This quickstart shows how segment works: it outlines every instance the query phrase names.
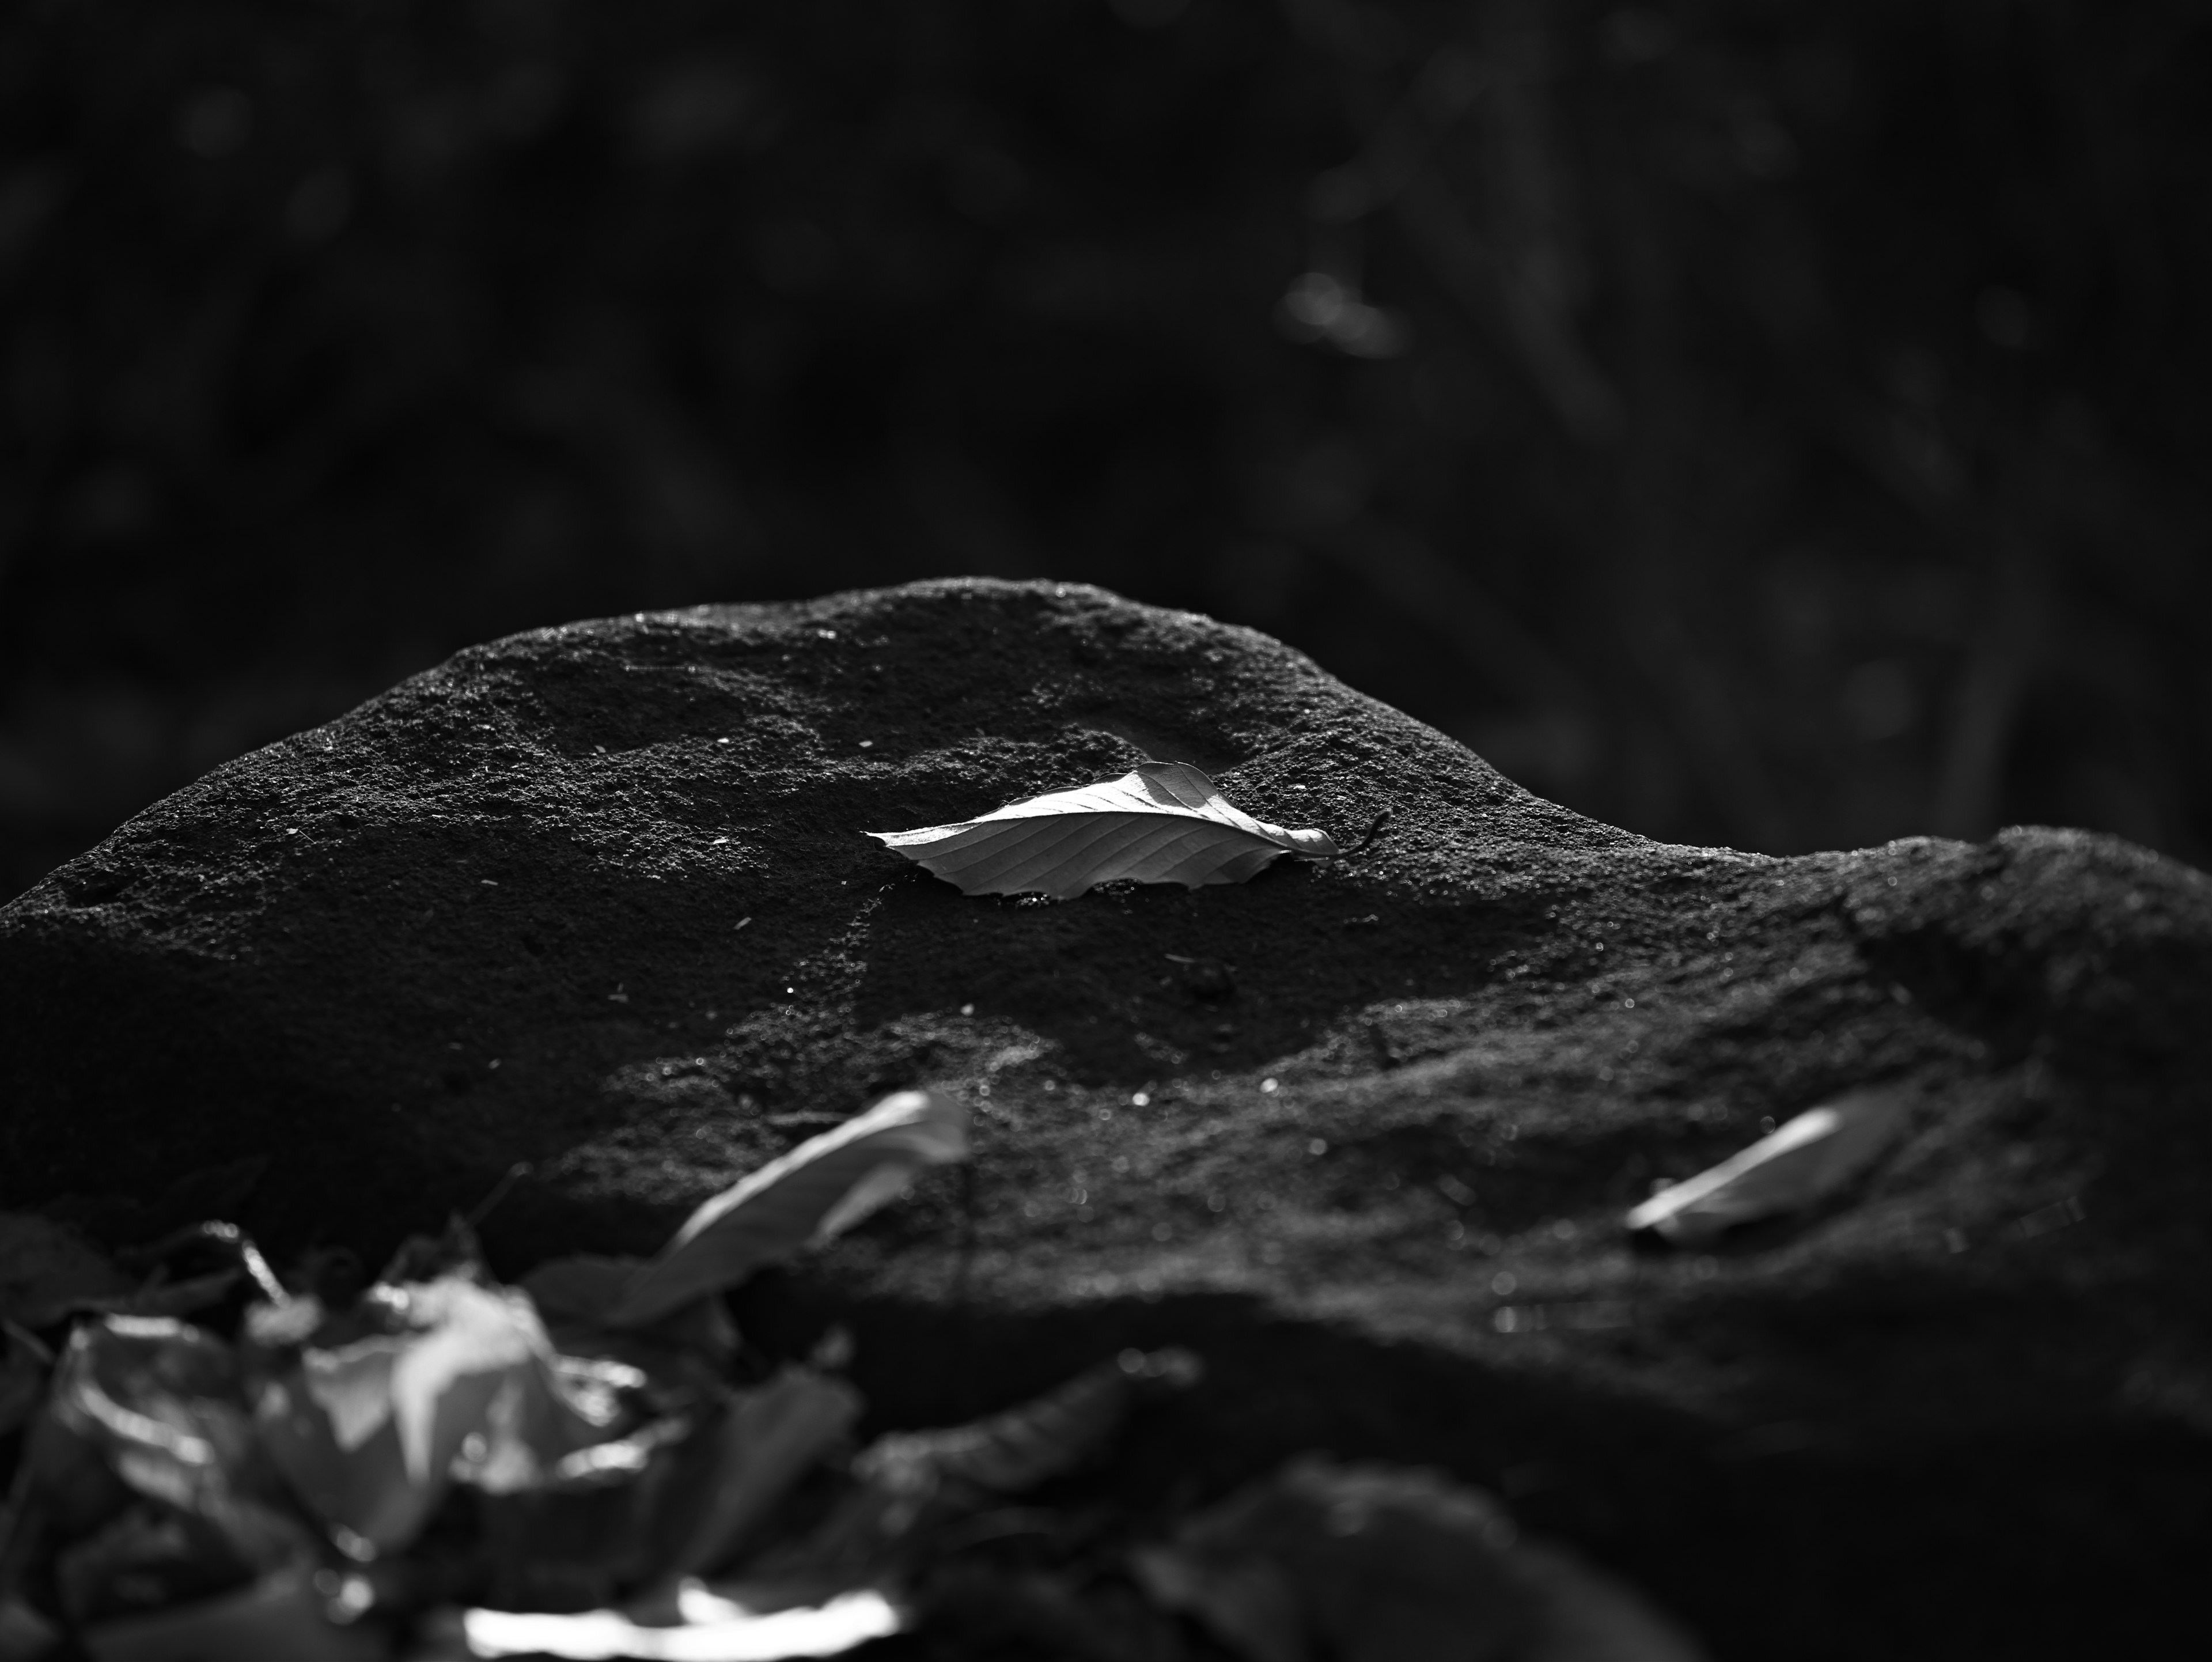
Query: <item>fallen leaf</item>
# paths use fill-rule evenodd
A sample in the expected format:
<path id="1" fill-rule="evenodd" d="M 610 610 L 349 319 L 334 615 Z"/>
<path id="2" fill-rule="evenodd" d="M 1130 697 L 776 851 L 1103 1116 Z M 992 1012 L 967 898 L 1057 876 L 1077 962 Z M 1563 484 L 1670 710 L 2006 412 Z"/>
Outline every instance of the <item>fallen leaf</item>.
<path id="1" fill-rule="evenodd" d="M 1055 1476 L 1092 1452 L 1118 1428 L 1127 1408 L 1146 1395 L 1188 1386 L 1199 1375 L 1198 1360 L 1186 1351 L 1128 1352 L 1036 1401 L 971 1425 L 941 1430 L 886 1434 L 861 1452 L 851 1464 L 852 1483 L 811 1530 L 775 1543 L 743 1562 L 748 1581 L 819 1592 L 896 1580 L 944 1546 L 945 1528 L 994 1503 L 996 1496 Z"/>
<path id="2" fill-rule="evenodd" d="M 713 1462 L 716 1472 L 709 1504 L 666 1567 L 674 1576 L 714 1570 L 731 1557 L 747 1535 L 827 1452 L 844 1440 L 860 1418 L 863 1403 L 850 1385 L 805 1368 L 787 1367 L 760 1387 L 738 1393 L 715 1431 L 690 1458 Z"/>
<path id="3" fill-rule="evenodd" d="M 462 1613 L 458 1622 L 464 1658 L 544 1656 L 592 1662 L 604 1659 L 640 1659 L 641 1662 L 777 1662 L 777 1659 L 831 1656 L 901 1630 L 902 1614 L 883 1593 L 868 1588 L 844 1592 L 817 1605 L 760 1610 L 693 1582 L 683 1591 L 681 1625 L 647 1625 L 611 1609 L 573 1615 L 549 1615 L 472 1609 Z"/>
<path id="4" fill-rule="evenodd" d="M 137 1492 L 183 1510 L 206 1512 L 234 1492 L 257 1486 L 249 1476 L 258 1462 L 252 1426 L 243 1403 L 230 1348 L 201 1329 L 167 1318 L 112 1316 L 79 1325 L 57 1365 L 50 1410 L 58 1426 L 103 1454 L 116 1474 Z"/>
<path id="5" fill-rule="evenodd" d="M 887 1098 L 864 1114 L 799 1145 L 699 1207 L 657 1257 L 620 1275 L 608 1259 L 558 1259 L 526 1278 L 523 1288 L 573 1320 L 611 1328 L 647 1327 L 695 1300 L 739 1283 L 762 1266 L 843 1231 L 903 1190 L 916 1168 L 963 1160 L 968 1153 L 966 1109 L 949 1099 L 926 1092 L 903 1092 Z"/>
<path id="6" fill-rule="evenodd" d="M 299 1495 L 321 1517 L 380 1549 L 391 1550 L 412 1539 L 453 1477 L 495 1493 L 535 1486 L 574 1451 L 607 1439 L 612 1428 L 594 1409 L 586 1383 L 564 1380 L 535 1306 L 523 1294 L 453 1274 L 423 1284 L 374 1288 L 363 1304 L 382 1309 L 397 1330 L 328 1348 L 305 1346 L 295 1367 L 264 1382 L 256 1409 L 262 1441 Z"/>
<path id="7" fill-rule="evenodd" d="M 1332 838 L 1319 830 L 1290 830 L 1258 821 L 1227 803 L 1212 780 L 1188 763 L 1146 763 L 1122 778 L 1018 802 L 975 820 L 908 831 L 868 834 L 969 894 L 1041 893 L 1067 899 L 1100 884 L 1118 880 L 1197 886 L 1243 882 L 1286 852 L 1327 858 L 1340 852 Z"/>
<path id="8" fill-rule="evenodd" d="M 1911 1099 L 1900 1091 L 1862 1091 L 1800 1114 L 1762 1139 L 1700 1174 L 1660 1191 L 1631 1211 L 1625 1221 L 1632 1231 L 1653 1233 L 1671 1242 L 1705 1240 L 1738 1225 L 1784 1212 L 1805 1209 L 1832 1195 L 1864 1171 L 1889 1145 L 1905 1123 Z"/>

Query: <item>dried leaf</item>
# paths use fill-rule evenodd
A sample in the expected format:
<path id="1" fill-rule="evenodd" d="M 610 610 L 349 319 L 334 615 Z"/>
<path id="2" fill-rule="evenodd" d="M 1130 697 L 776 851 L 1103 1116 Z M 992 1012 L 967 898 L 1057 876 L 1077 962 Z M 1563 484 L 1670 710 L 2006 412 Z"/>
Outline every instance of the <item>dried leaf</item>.
<path id="1" fill-rule="evenodd" d="M 893 1095 L 844 1124 L 799 1145 L 699 1207 L 657 1257 L 630 1272 L 617 1288 L 607 1260 L 561 1260 L 543 1267 L 524 1282 L 535 1297 L 540 1290 L 573 1320 L 583 1320 L 593 1300 L 611 1299 L 598 1313 L 596 1324 L 613 1329 L 649 1326 L 696 1300 L 738 1284 L 763 1265 L 840 1232 L 902 1190 L 915 1170 L 923 1166 L 961 1160 L 967 1155 L 967 1113 L 962 1105 L 931 1093 L 907 1092 Z"/>
<path id="2" fill-rule="evenodd" d="M 1667 1240 L 1687 1243 L 1710 1239 L 1736 1225 L 1814 1205 L 1858 1176 L 1887 1148 L 1905 1124 L 1911 1099 L 1899 1091 L 1870 1090 L 1852 1094 L 1797 1116 L 1774 1132 L 1707 1171 L 1656 1194 L 1626 1215 L 1630 1230 L 1653 1232 Z"/>
<path id="3" fill-rule="evenodd" d="M 577 1615 L 528 1614 L 490 1610 L 467 1610 L 459 1619 L 465 1656 L 473 1658 L 542 1656 L 598 1662 L 599 1659 L 640 1659 L 641 1662 L 776 1662 L 776 1659 L 833 1656 L 902 1629 L 902 1611 L 879 1592 L 866 1588 L 845 1592 L 816 1605 L 762 1610 L 692 1582 L 684 1589 L 679 1600 L 680 1625 L 646 1624 L 613 1610 L 600 1610 Z"/>
<path id="4" fill-rule="evenodd" d="M 816 1590 L 881 1583 L 942 1545 L 945 1527 L 993 1502 L 995 1495 L 1028 1486 L 1063 1471 L 1091 1452 L 1118 1427 L 1128 1405 L 1149 1393 L 1186 1387 L 1199 1376 L 1197 1358 L 1180 1350 L 1130 1352 L 1032 1403 L 972 1425 L 945 1430 L 890 1434 L 872 1444 L 852 1462 L 857 1480 L 813 1528 L 745 1559 L 748 1580 Z"/>
<path id="5" fill-rule="evenodd" d="M 969 822 L 870 835 L 969 894 L 1042 893 L 1066 899 L 1116 879 L 1195 886 L 1245 881 L 1286 852 L 1325 858 L 1340 853 L 1333 839 L 1319 830 L 1288 830 L 1257 820 L 1228 804 L 1209 776 L 1187 763 L 1146 763 L 1121 779 L 1030 799 Z"/>

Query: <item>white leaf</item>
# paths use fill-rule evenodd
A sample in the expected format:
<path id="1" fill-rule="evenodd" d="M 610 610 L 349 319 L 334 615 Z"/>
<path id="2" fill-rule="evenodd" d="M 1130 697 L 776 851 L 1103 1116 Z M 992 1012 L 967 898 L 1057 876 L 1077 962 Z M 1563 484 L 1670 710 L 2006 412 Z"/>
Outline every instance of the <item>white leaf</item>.
<path id="1" fill-rule="evenodd" d="M 1710 1239 L 1738 1224 L 1814 1205 L 1857 1176 L 1888 1146 L 1905 1120 L 1910 1099 L 1899 1091 L 1874 1090 L 1857 1093 L 1802 1113 L 1725 1161 L 1652 1196 L 1627 1214 L 1630 1229 L 1652 1231 L 1669 1240 L 1688 1242 Z"/>
<path id="2" fill-rule="evenodd" d="M 487 1288 L 458 1276 L 410 1288 L 410 1320 L 428 1330 L 406 1346 L 391 1364 L 390 1396 L 409 1478 L 420 1484 L 443 1470 L 469 1434 L 479 1428 L 498 1388 L 511 1374 L 550 1368 L 551 1345 L 528 1299 L 508 1290 Z"/>
<path id="3" fill-rule="evenodd" d="M 940 826 L 868 834 L 970 894 L 1042 893 L 1066 899 L 1107 881 L 1175 882 L 1188 886 L 1244 881 L 1286 852 L 1327 858 L 1340 852 L 1333 839 L 1319 830 L 1290 830 L 1258 821 L 1228 804 L 1208 776 L 1186 763 L 1146 763 L 1122 778 L 1016 803 L 977 819 Z"/>
<path id="4" fill-rule="evenodd" d="M 333 1438 L 340 1452 L 350 1453 L 364 1445 L 392 1415 L 392 1379 L 394 1365 L 410 1341 L 389 1335 L 375 1335 L 333 1349 L 307 1348 L 302 1355 L 302 1380 L 307 1397 L 327 1415 Z"/>
<path id="5" fill-rule="evenodd" d="M 738 1283 L 761 1266 L 849 1227 L 899 1191 L 916 1167 L 963 1160 L 967 1154 L 967 1111 L 952 1100 L 925 1092 L 904 1092 L 886 1099 L 867 1112 L 793 1149 L 699 1207 L 658 1257 L 635 1271 L 602 1323 L 617 1328 L 646 1326 L 697 1298 Z"/>
<path id="6" fill-rule="evenodd" d="M 273 1378 L 262 1387 L 257 1414 L 260 1443 L 311 1510 L 385 1550 L 404 1547 L 421 1527 L 453 1478 L 495 1493 L 534 1486 L 566 1456 L 605 1437 L 614 1427 L 569 1390 L 533 1304 L 524 1294 L 452 1274 L 432 1282 L 377 1288 L 368 1297 L 400 1330 L 367 1336 L 339 1348 L 306 1347 L 295 1375 Z"/>

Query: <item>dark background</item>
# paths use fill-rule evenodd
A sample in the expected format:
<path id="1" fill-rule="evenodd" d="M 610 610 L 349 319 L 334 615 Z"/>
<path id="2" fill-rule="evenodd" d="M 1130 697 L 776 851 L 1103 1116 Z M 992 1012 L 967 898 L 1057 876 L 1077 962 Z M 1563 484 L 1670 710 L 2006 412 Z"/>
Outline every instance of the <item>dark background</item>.
<path id="1" fill-rule="evenodd" d="M 2212 35 L 2203 5 L 1971 0 L 1362 3 L 1342 0 L 808 0 L 755 6 L 691 0 L 26 0 L 0 17 L 0 898 L 216 763 L 349 705 L 470 641 L 586 615 L 974 572 L 1079 578 L 1273 630 L 1350 681 L 1456 734 L 1539 792 L 1650 835 L 1784 852 L 2033 819 L 2110 829 L 2203 865 L 2212 849 L 2212 586 L 2206 575 Z"/>

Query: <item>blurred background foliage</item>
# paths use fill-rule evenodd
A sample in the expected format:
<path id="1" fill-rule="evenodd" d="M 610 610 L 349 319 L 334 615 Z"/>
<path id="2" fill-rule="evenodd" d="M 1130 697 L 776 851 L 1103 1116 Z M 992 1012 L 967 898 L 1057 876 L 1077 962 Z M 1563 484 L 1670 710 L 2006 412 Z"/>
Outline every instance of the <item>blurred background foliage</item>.
<path id="1" fill-rule="evenodd" d="M 2203 5 L 2105 0 L 15 0 L 0 23 L 0 897 L 221 759 L 327 716 L 472 640 L 589 614 L 977 572 L 1084 579 L 1272 630 L 1348 680 L 1456 734 L 1537 791 L 1652 836 L 1784 852 L 2028 820 L 2105 827 L 2203 864 L 2212 840 L 2206 300 L 2212 283 L 2212 33 Z"/>

